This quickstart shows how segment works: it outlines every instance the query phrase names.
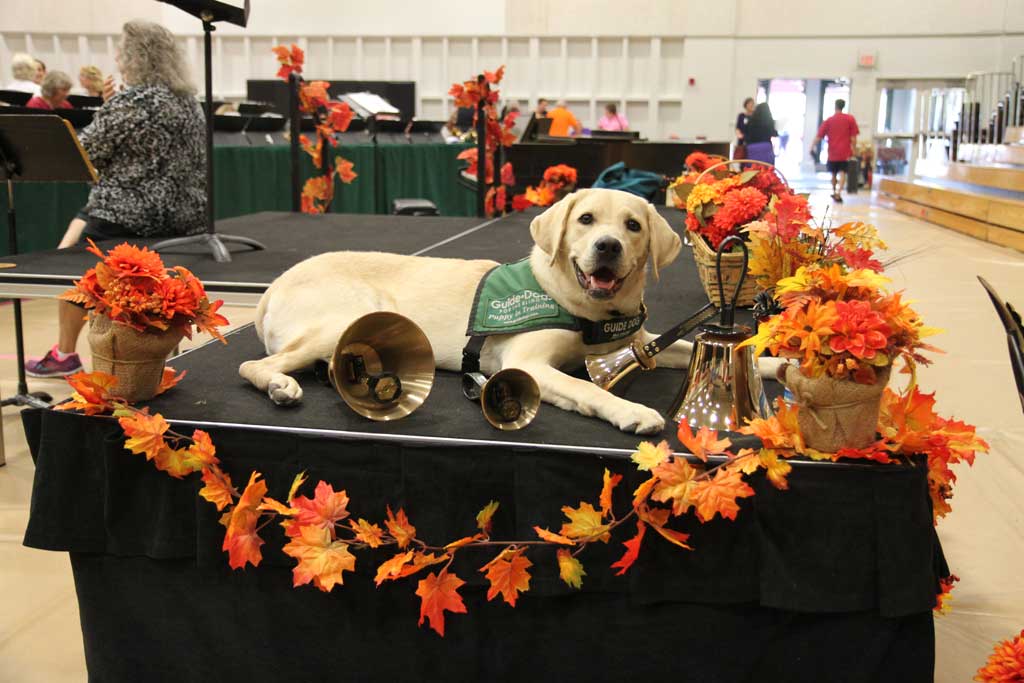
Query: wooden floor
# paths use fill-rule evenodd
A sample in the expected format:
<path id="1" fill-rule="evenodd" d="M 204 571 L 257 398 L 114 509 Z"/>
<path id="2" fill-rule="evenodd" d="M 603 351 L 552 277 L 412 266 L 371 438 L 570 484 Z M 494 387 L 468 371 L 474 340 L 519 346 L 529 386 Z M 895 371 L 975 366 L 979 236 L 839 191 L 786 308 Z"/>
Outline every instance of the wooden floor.
<path id="1" fill-rule="evenodd" d="M 937 620 L 937 682 L 952 683 L 968 682 L 985 660 L 993 644 L 1020 631 L 1024 594 L 1020 586 L 1021 551 L 1024 546 L 1024 506 L 1019 493 L 1024 489 L 1024 423 L 1011 378 L 1003 332 L 975 276 L 981 274 L 1014 303 L 1024 304 L 1024 255 L 879 206 L 863 194 L 831 208 L 834 225 L 855 219 L 876 224 L 894 254 L 925 246 L 927 250 L 889 269 L 896 289 L 903 289 L 929 324 L 947 330 L 932 342 L 947 352 L 921 371 L 919 381 L 925 392 L 937 391 L 939 411 L 978 425 L 981 436 L 992 444 L 992 454 L 980 457 L 973 468 L 959 467 L 954 512 L 937 529 L 951 567 L 962 579 L 954 591 L 953 613 Z M 6 683 L 75 683 L 87 680 L 75 592 L 67 555 L 25 548 L 20 544 L 27 520 L 34 471 L 16 409 L 2 411 L 7 466 L 0 469 L 0 681 Z M 40 356 L 56 339 L 55 303 L 51 300 L 26 301 L 26 342 L 30 354 Z M 14 391 L 15 370 L 11 307 L 0 305 L 0 394 L 9 395 Z M 62 380 L 33 381 L 30 386 L 62 397 L 68 393 Z M 233 324 L 247 323 L 254 309 L 236 309 L 225 312 Z M 827 193 L 812 195 L 816 216 L 823 216 Z"/>

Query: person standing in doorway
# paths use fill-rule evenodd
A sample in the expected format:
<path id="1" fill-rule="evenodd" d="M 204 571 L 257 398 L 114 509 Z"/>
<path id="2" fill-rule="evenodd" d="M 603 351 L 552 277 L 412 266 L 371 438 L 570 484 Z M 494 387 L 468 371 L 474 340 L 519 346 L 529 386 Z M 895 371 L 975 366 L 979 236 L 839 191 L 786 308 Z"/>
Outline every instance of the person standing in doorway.
<path id="1" fill-rule="evenodd" d="M 771 164 L 775 164 L 775 157 L 772 139 L 778 136 L 772 113 L 767 102 L 762 102 L 755 107 L 747 124 L 744 138 L 746 145 L 746 158 Z"/>
<path id="2" fill-rule="evenodd" d="M 735 125 L 735 133 L 736 139 L 733 157 L 737 159 L 745 158 L 746 152 L 746 132 L 750 118 L 753 114 L 755 107 L 755 101 L 753 97 L 749 97 L 744 100 L 741 112 L 738 114 Z"/>
<path id="3" fill-rule="evenodd" d="M 842 189 L 846 183 L 846 172 L 848 161 L 853 155 L 859 128 L 855 119 L 852 115 L 843 112 L 846 102 L 839 98 L 835 103 L 835 113 L 822 123 L 812 144 L 812 148 L 816 148 L 824 138 L 828 139 L 827 167 L 830 172 L 833 192 L 832 199 L 837 202 L 842 203 Z"/>

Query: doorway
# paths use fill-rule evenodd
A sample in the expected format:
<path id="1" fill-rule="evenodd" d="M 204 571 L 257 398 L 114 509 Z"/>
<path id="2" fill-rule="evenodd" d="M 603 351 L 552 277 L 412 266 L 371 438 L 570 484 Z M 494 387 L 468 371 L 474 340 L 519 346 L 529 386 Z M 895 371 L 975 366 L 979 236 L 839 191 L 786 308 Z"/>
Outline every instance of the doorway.
<path id="1" fill-rule="evenodd" d="M 850 81 L 844 78 L 814 79 L 796 79 L 775 78 L 759 80 L 756 102 L 767 102 L 772 112 L 779 135 L 776 145 L 776 165 L 789 180 L 813 177 L 815 173 L 824 171 L 824 164 L 827 157 L 827 142 L 822 145 L 816 156 L 812 160 L 810 147 L 824 118 L 833 112 L 836 99 L 845 99 L 849 112 L 850 90 Z"/>
<path id="2" fill-rule="evenodd" d="M 941 168 L 949 163 L 953 128 L 960 114 L 965 92 L 963 79 L 886 79 L 877 82 L 878 112 L 874 138 L 877 170 L 884 175 L 907 176 L 929 168 Z"/>

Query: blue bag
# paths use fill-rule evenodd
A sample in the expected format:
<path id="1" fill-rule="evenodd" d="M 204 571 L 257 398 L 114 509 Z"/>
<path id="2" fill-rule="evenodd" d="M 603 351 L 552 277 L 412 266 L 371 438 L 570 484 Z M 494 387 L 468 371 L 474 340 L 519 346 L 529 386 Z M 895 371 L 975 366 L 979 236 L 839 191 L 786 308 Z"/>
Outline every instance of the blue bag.
<path id="1" fill-rule="evenodd" d="M 624 162 L 618 162 L 604 170 L 592 186 L 594 188 L 616 189 L 632 193 L 651 201 L 662 187 L 667 183 L 662 175 L 652 172 L 626 168 Z"/>

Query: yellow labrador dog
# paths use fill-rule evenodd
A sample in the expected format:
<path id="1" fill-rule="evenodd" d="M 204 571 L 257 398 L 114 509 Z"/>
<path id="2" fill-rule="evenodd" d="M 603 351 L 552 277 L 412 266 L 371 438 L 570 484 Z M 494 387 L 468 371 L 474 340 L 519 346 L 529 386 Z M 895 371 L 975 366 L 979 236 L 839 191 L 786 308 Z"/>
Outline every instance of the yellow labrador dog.
<path id="1" fill-rule="evenodd" d="M 372 252 L 334 252 L 315 256 L 292 267 L 273 282 L 258 304 L 255 326 L 269 356 L 241 364 L 239 374 L 280 405 L 301 401 L 302 389 L 290 373 L 331 356 L 340 335 L 355 319 L 374 311 L 392 311 L 408 317 L 421 327 L 433 347 L 437 368 L 459 371 L 473 299 L 482 278 L 498 264 L 491 261 L 418 257 Z M 545 292 L 573 316 L 593 321 L 640 313 L 647 270 L 657 279 L 658 272 L 673 261 L 681 249 L 681 240 L 649 202 L 631 194 L 615 190 L 595 189 L 574 192 L 532 220 L 530 228 L 535 245 L 529 258 L 533 274 Z M 649 407 L 620 398 L 590 383 L 564 373 L 580 367 L 588 353 L 604 353 L 626 345 L 633 337 L 596 345 L 585 344 L 581 332 L 565 329 L 545 329 L 487 337 L 481 353 L 481 369 L 487 374 L 514 367 L 530 373 L 539 385 L 542 399 L 564 409 L 604 419 L 625 432 L 656 433 L 664 429 L 664 416 Z M 658 355 L 659 366 L 686 367 L 692 351 L 690 342 L 678 342 Z M 644 343 L 655 337 L 641 328 Z"/>

